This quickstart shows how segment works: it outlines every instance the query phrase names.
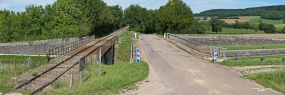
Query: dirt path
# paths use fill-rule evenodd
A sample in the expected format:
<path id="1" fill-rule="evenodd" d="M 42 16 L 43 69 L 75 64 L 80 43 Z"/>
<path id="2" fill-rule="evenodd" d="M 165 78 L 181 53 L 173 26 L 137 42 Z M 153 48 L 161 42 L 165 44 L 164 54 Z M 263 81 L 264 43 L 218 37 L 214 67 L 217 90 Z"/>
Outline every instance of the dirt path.
<path id="1" fill-rule="evenodd" d="M 149 64 L 150 70 L 150 74 L 148 78 L 148 82 L 143 81 L 142 84 L 138 85 L 138 91 L 131 91 L 125 94 L 134 95 L 132 94 L 147 95 L 205 95 L 209 94 L 216 95 L 283 95 L 279 92 L 277 92 L 269 88 L 266 88 L 252 81 L 245 79 L 241 78 L 236 72 L 232 72 L 226 69 L 222 68 L 216 64 L 210 63 L 207 61 L 200 59 L 188 54 L 188 53 L 179 49 L 173 45 L 164 40 L 157 37 L 153 35 L 141 35 L 140 39 L 142 47 L 142 49 Z"/>

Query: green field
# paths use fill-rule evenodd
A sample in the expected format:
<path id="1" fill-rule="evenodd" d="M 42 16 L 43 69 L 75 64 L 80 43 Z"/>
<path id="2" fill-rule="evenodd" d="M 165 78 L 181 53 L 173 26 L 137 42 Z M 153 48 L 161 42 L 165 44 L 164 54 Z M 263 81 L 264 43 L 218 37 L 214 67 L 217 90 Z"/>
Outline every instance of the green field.
<path id="1" fill-rule="evenodd" d="M 260 20 L 264 23 L 276 25 L 281 24 L 283 24 L 283 20 L 273 20 L 258 18 L 254 19 L 250 20 L 252 21 L 248 21 L 249 23 L 254 24 L 259 24 L 260 23 L 259 20 Z"/>
<path id="2" fill-rule="evenodd" d="M 281 48 L 285 48 L 285 44 L 267 44 L 263 45 L 246 45 L 232 46 L 216 46 L 219 47 L 226 48 L 228 50 L 240 50 L 255 49 L 262 49 L 264 46 L 264 49 L 274 49 Z"/>
<path id="3" fill-rule="evenodd" d="M 46 92 L 42 92 L 42 94 L 49 95 L 109 95 L 118 94 L 127 90 L 136 89 L 135 83 L 144 80 L 148 75 L 148 65 L 146 62 L 136 63 L 131 63 L 130 65 L 130 58 L 131 36 L 126 34 L 124 31 L 119 37 L 122 38 L 122 44 L 120 44 L 119 50 L 116 51 L 116 61 L 119 61 L 113 65 L 102 65 L 101 69 L 103 73 L 104 74 L 100 77 L 99 78 L 98 64 L 96 65 L 92 65 L 88 71 L 89 72 L 83 82 L 83 84 L 79 84 L 79 83 L 74 84 L 72 88 L 70 88 L 67 86 L 57 86 L 55 82 L 53 85 L 57 88 Z M 130 33 L 129 31 L 128 34 Z"/>
<path id="4" fill-rule="evenodd" d="M 218 32 L 218 34 L 255 34 L 255 32 L 256 34 L 255 30 L 252 30 L 240 29 L 226 28 L 222 28 L 222 32 Z M 217 34 L 214 32 L 210 31 L 206 31 L 206 34 Z M 259 34 L 265 34 L 263 33 L 265 32 L 261 31 L 256 32 Z"/>

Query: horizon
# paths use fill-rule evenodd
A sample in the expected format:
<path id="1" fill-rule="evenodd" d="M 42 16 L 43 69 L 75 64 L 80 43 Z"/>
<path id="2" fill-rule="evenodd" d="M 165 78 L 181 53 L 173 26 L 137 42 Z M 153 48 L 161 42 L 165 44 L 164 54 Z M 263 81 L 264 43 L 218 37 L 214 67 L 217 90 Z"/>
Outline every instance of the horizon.
<path id="1" fill-rule="evenodd" d="M 249 1 L 245 0 L 201 0 L 197 1 L 193 0 L 181 0 L 185 3 L 190 7 L 193 13 L 198 13 L 209 10 L 218 9 L 243 9 L 256 7 L 273 6 L 281 5 L 285 5 L 285 2 L 282 2 L 282 0 L 273 0 L 275 1 L 267 0 L 253 0 Z M 0 0 L 0 10 L 2 10 L 6 9 L 11 11 L 20 12 L 24 12 L 26 7 L 26 6 L 33 5 L 40 5 L 44 6 L 48 4 L 53 4 L 56 0 L 41 1 L 35 0 L 24 0 L 26 1 L 18 0 Z M 134 1 L 130 0 L 120 0 L 116 1 L 110 0 L 101 0 L 103 1 L 109 6 L 117 5 L 121 6 L 123 10 L 128 7 L 132 4 L 136 5 L 137 4 L 148 9 L 159 9 L 160 7 L 165 5 L 168 1 L 168 0 L 151 1 L 149 0 L 138 0 Z"/>

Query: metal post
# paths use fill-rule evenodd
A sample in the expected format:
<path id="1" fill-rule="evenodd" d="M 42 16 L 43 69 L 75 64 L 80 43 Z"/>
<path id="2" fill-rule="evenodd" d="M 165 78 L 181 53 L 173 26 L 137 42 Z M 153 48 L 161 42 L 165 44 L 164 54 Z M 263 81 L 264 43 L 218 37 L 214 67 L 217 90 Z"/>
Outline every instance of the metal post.
<path id="1" fill-rule="evenodd" d="M 80 82 L 82 85 L 82 71 L 80 71 Z"/>
<path id="2" fill-rule="evenodd" d="M 16 62 L 14 60 L 14 70 L 15 76 L 17 76 L 16 67 Z"/>
<path id="3" fill-rule="evenodd" d="M 99 77 L 101 77 L 101 48 L 100 46 L 99 57 Z"/>

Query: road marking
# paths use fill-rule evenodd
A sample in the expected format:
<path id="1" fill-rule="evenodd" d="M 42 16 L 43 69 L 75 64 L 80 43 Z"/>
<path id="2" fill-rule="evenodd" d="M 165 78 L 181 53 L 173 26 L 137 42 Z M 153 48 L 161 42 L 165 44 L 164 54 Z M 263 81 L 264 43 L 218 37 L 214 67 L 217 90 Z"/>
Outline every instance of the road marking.
<path id="1" fill-rule="evenodd" d="M 166 53 L 163 49 L 162 51 L 165 53 Z"/>
<path id="2" fill-rule="evenodd" d="M 266 90 L 262 88 L 253 88 L 251 89 L 255 89 L 259 92 L 264 92 Z"/>
<path id="3" fill-rule="evenodd" d="M 188 69 L 186 69 L 194 75 L 197 75 L 195 73 Z"/>

